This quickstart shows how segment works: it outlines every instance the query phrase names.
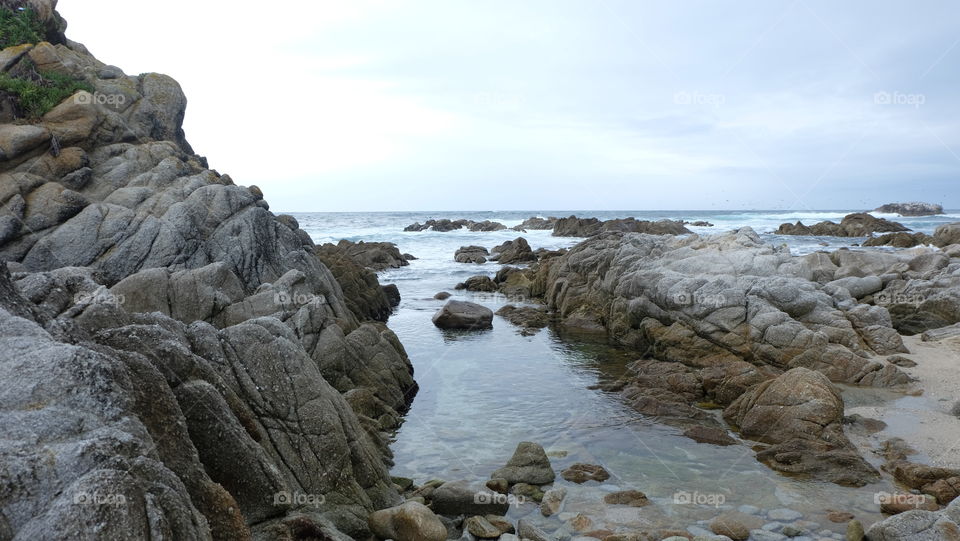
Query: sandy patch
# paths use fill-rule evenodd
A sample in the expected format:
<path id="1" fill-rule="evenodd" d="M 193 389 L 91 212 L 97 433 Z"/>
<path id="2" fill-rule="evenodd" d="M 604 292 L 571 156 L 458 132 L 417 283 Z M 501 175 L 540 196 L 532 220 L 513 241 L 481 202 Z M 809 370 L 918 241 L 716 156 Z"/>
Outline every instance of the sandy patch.
<path id="1" fill-rule="evenodd" d="M 902 338 L 910 353 L 902 355 L 918 363 L 916 367 L 900 369 L 918 380 L 915 386 L 924 392 L 919 396 L 896 395 L 893 400 L 878 400 L 876 404 L 847 407 L 846 415 L 856 414 L 884 421 L 889 426 L 880 432 L 868 437 L 857 437 L 851 438 L 859 445 L 874 448 L 882 441 L 892 437 L 901 437 L 920 453 L 910 460 L 940 466 L 960 468 L 960 419 L 950 413 L 952 407 L 960 398 L 960 337 L 934 342 L 922 342 L 919 335 Z"/>

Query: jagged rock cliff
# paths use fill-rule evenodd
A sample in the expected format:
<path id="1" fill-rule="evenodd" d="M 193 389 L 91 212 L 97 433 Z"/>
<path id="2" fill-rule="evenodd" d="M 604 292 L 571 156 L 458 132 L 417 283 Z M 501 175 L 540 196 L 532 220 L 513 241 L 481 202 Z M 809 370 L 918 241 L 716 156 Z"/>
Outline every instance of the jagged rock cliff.
<path id="1" fill-rule="evenodd" d="M 390 458 L 383 431 L 395 428 L 416 390 L 410 362 L 395 335 L 370 315 L 383 316 L 382 306 L 364 306 L 365 296 L 346 298 L 339 282 L 314 252 L 313 243 L 292 218 L 272 214 L 257 187 L 243 188 L 210 168 L 188 145 L 181 127 L 187 101 L 175 80 L 159 74 L 128 75 L 95 59 L 82 45 L 67 40 L 53 0 L 31 1 L 50 41 L 10 48 L 0 53 L 0 70 L 13 75 L 25 65 L 83 80 L 100 96 L 124 97 L 107 101 L 81 90 L 39 118 L 0 124 L 0 260 L 0 346 L 0 431 L 0 539 L 111 538 L 222 539 L 345 539 L 366 537 L 368 512 L 402 501 L 388 474 Z M 371 287 L 369 276 L 356 278 Z"/>

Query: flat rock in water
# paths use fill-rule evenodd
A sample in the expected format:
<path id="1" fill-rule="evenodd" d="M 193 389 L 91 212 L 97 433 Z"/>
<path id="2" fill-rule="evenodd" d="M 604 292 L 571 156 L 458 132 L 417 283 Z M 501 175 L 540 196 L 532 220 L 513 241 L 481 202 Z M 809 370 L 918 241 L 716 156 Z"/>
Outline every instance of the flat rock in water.
<path id="1" fill-rule="evenodd" d="M 565 480 L 579 484 L 581 484 L 591 480 L 601 482 L 609 479 L 610 475 L 602 466 L 589 464 L 577 463 L 562 471 L 561 475 Z"/>

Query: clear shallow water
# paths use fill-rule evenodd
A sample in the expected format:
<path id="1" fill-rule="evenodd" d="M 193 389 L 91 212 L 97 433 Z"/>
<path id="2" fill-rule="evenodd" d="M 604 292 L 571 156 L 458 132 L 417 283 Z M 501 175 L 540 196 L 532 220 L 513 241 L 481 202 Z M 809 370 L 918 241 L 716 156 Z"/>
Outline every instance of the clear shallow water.
<path id="1" fill-rule="evenodd" d="M 602 517 L 598 523 L 614 527 L 645 522 L 664 527 L 682 527 L 718 514 L 716 505 L 676 505 L 674 495 L 683 492 L 724 500 L 721 509 L 747 504 L 767 509 L 788 507 L 801 511 L 808 518 L 840 533 L 846 526 L 830 524 L 824 517 L 826 510 L 847 510 L 867 524 L 879 519 L 874 493 L 893 490 L 885 481 L 858 490 L 791 478 L 775 473 L 755 460 L 750 444 L 722 447 L 697 443 L 680 435 L 678 430 L 647 420 L 623 405 L 617 395 L 589 388 L 599 382 L 616 379 L 635 355 L 605 343 L 563 336 L 548 328 L 533 336 L 522 336 L 515 327 L 497 316 L 492 330 L 481 332 L 445 332 L 433 326 L 430 318 L 443 303 L 432 298 L 436 292 L 446 290 L 456 299 L 476 301 L 495 310 L 510 301 L 499 295 L 455 291 L 452 286 L 475 274 L 493 274 L 501 267 L 493 262 L 482 265 L 454 263 L 452 254 L 460 246 L 474 244 L 490 247 L 523 235 L 534 249 L 572 246 L 583 239 L 552 237 L 549 231 L 449 232 L 402 232 L 403 226 L 433 218 L 491 219 L 512 227 L 531 215 L 564 215 L 682 219 L 711 221 L 717 227 L 692 229 L 711 234 L 750 225 L 772 243 L 787 242 L 796 254 L 826 249 L 819 243 L 826 239 L 833 248 L 850 245 L 859 239 L 770 236 L 779 223 L 800 219 L 809 224 L 826 219 L 840 220 L 848 211 L 807 213 L 534 212 L 356 213 L 295 214 L 301 225 L 317 242 L 335 242 L 341 239 L 395 242 L 402 251 L 420 258 L 409 266 L 380 273 L 381 283 L 397 283 L 403 299 L 389 323 L 408 350 L 421 389 L 391 447 L 395 455 L 394 475 L 412 477 L 418 484 L 431 479 L 482 481 L 507 461 L 519 441 L 536 441 L 546 448 L 557 471 L 575 462 L 602 463 L 613 476 L 607 483 L 578 486 L 558 480 L 570 489 L 566 510 Z M 658 505 L 641 509 L 613 511 L 599 502 L 606 490 L 641 489 Z M 960 220 L 960 212 L 943 217 L 897 220 L 916 230 L 930 232 L 939 224 Z M 844 391 L 853 402 L 872 399 L 855 388 Z M 516 516 L 532 511 L 529 505 L 511 511 Z"/>

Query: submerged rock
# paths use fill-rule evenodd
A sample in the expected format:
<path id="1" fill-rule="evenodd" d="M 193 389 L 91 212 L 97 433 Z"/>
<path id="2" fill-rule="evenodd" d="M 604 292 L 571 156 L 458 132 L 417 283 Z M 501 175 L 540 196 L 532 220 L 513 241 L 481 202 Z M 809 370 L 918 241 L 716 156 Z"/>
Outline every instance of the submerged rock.
<path id="1" fill-rule="evenodd" d="M 550 320 L 549 314 L 545 308 L 538 308 L 527 306 L 518 307 L 513 305 L 508 304 L 496 311 L 496 315 L 503 317 L 513 324 L 519 326 L 529 329 L 539 329 L 547 326 Z"/>
<path id="2" fill-rule="evenodd" d="M 608 480 L 610 476 L 606 469 L 599 465 L 576 463 L 562 471 L 561 475 L 565 480 L 579 484 L 589 481 L 593 481 L 602 482 Z"/>
<path id="3" fill-rule="evenodd" d="M 626 490 L 612 493 L 605 495 L 603 499 L 605 503 L 613 505 L 625 505 L 633 507 L 643 507 L 648 505 L 651 503 L 643 492 L 635 490 Z"/>
<path id="4" fill-rule="evenodd" d="M 432 318 L 434 325 L 443 329 L 457 329 L 476 330 L 492 328 L 493 311 L 483 306 L 470 302 L 453 300 L 448 302 Z"/>

